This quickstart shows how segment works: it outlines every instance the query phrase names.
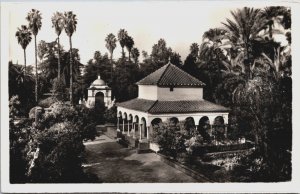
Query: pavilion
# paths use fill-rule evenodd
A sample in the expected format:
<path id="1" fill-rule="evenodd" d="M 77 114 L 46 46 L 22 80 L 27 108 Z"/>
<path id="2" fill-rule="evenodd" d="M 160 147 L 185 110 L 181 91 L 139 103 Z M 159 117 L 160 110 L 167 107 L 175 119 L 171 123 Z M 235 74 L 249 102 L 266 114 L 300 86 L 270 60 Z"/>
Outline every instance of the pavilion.
<path id="1" fill-rule="evenodd" d="M 171 118 L 175 118 L 180 121 L 183 121 L 187 119 L 192 119 L 197 127 L 203 119 L 209 122 L 210 126 L 210 135 L 216 118 L 220 118 L 224 121 L 224 126 L 228 125 L 228 119 L 229 109 L 220 105 L 218 105 L 203 99 L 203 88 L 205 84 L 189 74 L 169 62 L 169 63 L 137 82 L 138 88 L 138 97 L 125 102 L 119 103 L 117 105 L 118 117 L 117 130 L 122 132 L 128 136 L 132 136 L 142 142 L 149 142 L 149 135 L 152 131 L 152 125 L 155 120 L 159 120 L 164 122 Z M 225 126 L 225 137 L 227 132 L 226 126 Z"/>

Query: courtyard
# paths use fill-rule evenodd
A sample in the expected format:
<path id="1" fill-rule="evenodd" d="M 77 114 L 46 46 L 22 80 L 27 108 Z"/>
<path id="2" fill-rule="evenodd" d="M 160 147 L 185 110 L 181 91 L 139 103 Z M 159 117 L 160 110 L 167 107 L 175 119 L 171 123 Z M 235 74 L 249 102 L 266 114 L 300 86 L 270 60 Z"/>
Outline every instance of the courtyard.
<path id="1" fill-rule="evenodd" d="M 84 166 L 85 171 L 96 174 L 101 182 L 114 183 L 162 183 L 199 182 L 199 181 L 170 166 L 162 161 L 158 155 L 154 153 L 147 153 L 137 154 L 135 149 L 130 149 L 123 146 L 105 135 L 101 135 L 94 140 L 85 143 L 87 157 L 87 162 Z"/>

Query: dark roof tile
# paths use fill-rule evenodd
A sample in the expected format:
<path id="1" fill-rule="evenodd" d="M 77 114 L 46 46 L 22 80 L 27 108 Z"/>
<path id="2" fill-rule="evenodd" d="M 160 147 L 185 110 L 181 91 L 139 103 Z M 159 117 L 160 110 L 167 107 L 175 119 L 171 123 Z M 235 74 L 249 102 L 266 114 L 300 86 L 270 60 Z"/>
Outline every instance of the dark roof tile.
<path id="1" fill-rule="evenodd" d="M 199 86 L 204 86 L 205 84 L 189 74 L 181 69 L 174 65 L 169 62 L 169 63 L 165 65 L 149 75 L 144 78 L 138 82 L 136 83 L 139 85 L 149 85 L 168 86 L 188 86 L 192 87 Z"/>
<path id="2" fill-rule="evenodd" d="M 119 103 L 116 105 L 118 106 L 126 108 L 140 111 L 147 112 L 154 114 L 173 113 L 185 113 L 206 112 L 227 112 L 231 109 L 204 100 L 190 101 L 154 101 L 136 98 L 125 102 Z"/>

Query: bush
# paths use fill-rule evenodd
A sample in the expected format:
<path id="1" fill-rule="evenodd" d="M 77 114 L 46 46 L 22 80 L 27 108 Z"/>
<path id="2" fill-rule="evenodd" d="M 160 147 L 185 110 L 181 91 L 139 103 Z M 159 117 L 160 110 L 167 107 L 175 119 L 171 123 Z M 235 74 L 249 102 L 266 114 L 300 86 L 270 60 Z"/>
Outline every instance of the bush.
<path id="1" fill-rule="evenodd" d="M 54 103 L 58 101 L 59 100 L 55 97 L 51 96 L 52 97 L 49 97 L 40 101 L 38 104 L 40 106 L 44 108 L 48 108 Z"/>
<path id="2" fill-rule="evenodd" d="M 83 140 L 93 140 L 98 135 L 95 127 L 98 121 L 99 115 L 103 117 L 103 111 L 93 109 L 89 109 L 83 106 L 74 107 L 67 103 L 57 101 L 51 105 L 47 111 L 41 113 L 38 125 L 33 125 L 33 119 L 27 119 L 15 125 L 13 119 L 10 120 L 10 178 L 12 183 L 23 183 L 27 182 L 52 183 L 97 182 L 99 181 L 95 175 L 91 174 L 85 174 L 81 165 L 85 161 L 84 154 L 84 149 Z M 10 114 L 13 118 L 18 111 L 17 106 L 17 98 L 13 98 L 11 103 Z M 30 117 L 34 119 L 36 106 L 30 112 Z"/>
<path id="3" fill-rule="evenodd" d="M 80 133 L 80 129 L 73 123 L 69 121 L 64 122 L 55 124 L 48 129 L 46 129 L 38 133 L 36 138 L 37 144 L 39 148 L 39 155 L 35 162 L 35 166 L 31 169 L 30 181 L 34 182 L 47 183 L 49 182 L 54 183 L 83 182 L 85 176 L 82 168 L 82 164 L 84 161 L 84 146 L 82 142 L 82 136 Z"/>
<path id="4" fill-rule="evenodd" d="M 104 114 L 104 118 L 107 123 L 112 123 L 116 124 L 117 122 L 117 116 L 116 118 L 117 112 L 117 108 L 116 106 L 112 106 L 111 108 L 106 110 Z"/>
<path id="5" fill-rule="evenodd" d="M 159 125 L 159 127 L 153 128 L 152 140 L 153 138 L 154 142 L 157 142 L 160 147 L 161 153 L 162 151 L 165 155 L 170 156 L 176 158 L 178 153 L 181 153 L 186 151 L 184 143 L 185 141 L 183 135 L 180 131 L 180 129 L 178 125 L 174 125 L 174 124 L 170 122 L 171 123 L 167 123 Z"/>

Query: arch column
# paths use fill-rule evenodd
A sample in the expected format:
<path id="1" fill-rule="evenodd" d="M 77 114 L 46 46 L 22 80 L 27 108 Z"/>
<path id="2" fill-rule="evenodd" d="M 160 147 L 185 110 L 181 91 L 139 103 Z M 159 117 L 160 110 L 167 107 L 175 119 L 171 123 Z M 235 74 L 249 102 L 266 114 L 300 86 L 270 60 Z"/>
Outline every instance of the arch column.
<path id="1" fill-rule="evenodd" d="M 135 138 L 135 124 L 132 119 L 132 130 L 131 131 L 133 135 L 133 138 Z"/>
<path id="2" fill-rule="evenodd" d="M 149 140 L 149 128 L 150 126 L 145 127 L 147 128 L 147 140 Z"/>
<path id="3" fill-rule="evenodd" d="M 123 133 L 125 133 L 125 119 L 123 119 L 122 132 Z"/>
<path id="4" fill-rule="evenodd" d="M 209 119 L 210 128 L 209 135 L 212 136 L 213 134 L 213 120 Z"/>
<path id="5" fill-rule="evenodd" d="M 127 125 L 128 124 L 127 132 L 127 136 L 130 136 L 130 132 L 129 134 L 130 128 L 130 123 L 128 119 L 127 123 L 128 121 Z"/>
<path id="6" fill-rule="evenodd" d="M 120 117 L 117 117 L 117 131 L 120 131 L 119 125 L 121 125 L 119 123 Z"/>
<path id="7" fill-rule="evenodd" d="M 141 142 L 142 138 L 142 125 L 144 125 L 139 123 L 139 137 L 140 135 L 139 139 Z"/>
<path id="8" fill-rule="evenodd" d="M 228 128 L 227 130 L 228 124 L 226 123 L 224 123 L 224 130 L 225 128 L 224 134 L 224 136 L 227 140 L 227 132 Z"/>

